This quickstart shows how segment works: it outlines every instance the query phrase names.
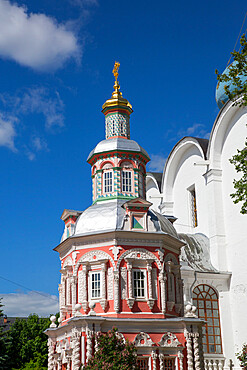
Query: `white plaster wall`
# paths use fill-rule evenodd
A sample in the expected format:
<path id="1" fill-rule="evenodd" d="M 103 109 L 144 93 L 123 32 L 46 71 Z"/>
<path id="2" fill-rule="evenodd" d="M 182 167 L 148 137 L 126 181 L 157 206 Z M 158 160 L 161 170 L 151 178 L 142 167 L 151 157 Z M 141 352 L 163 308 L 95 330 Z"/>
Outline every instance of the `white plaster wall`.
<path id="1" fill-rule="evenodd" d="M 247 215 L 240 214 L 240 204 L 235 205 L 229 195 L 234 192 L 233 183 L 233 179 L 238 179 L 240 175 L 235 172 L 234 166 L 230 164 L 229 159 L 240 149 L 244 148 L 245 139 L 247 135 L 246 122 L 247 124 L 247 113 L 240 107 L 231 120 L 224 125 L 226 126 L 223 141 L 221 161 L 222 175 L 222 193 L 224 208 L 224 216 L 226 239 L 227 258 L 228 264 L 228 270 L 232 272 L 232 277 L 230 291 L 229 304 L 233 322 L 234 350 L 235 353 L 239 351 L 243 343 L 246 343 L 247 321 L 247 316 L 246 312 L 247 306 L 247 269 L 246 265 L 247 259 Z M 237 361 L 236 366 L 240 366 Z"/>
<path id="2" fill-rule="evenodd" d="M 146 181 L 146 200 L 152 203 L 152 206 L 150 207 L 158 212 L 160 212 L 159 208 L 161 201 L 162 197 L 158 188 L 157 184 L 151 177 L 147 176 Z"/>
<path id="3" fill-rule="evenodd" d="M 203 233 L 207 235 L 208 231 L 208 220 L 206 196 L 205 182 L 203 175 L 206 166 L 197 166 L 193 163 L 201 162 L 203 159 L 199 150 L 196 146 L 193 145 L 188 148 L 180 160 L 177 169 L 173 185 L 173 215 L 178 219 L 174 224 L 178 232 L 187 233 Z M 198 226 L 196 228 L 192 227 L 191 207 L 190 198 L 190 193 L 188 189 L 195 184 L 198 222 Z"/>

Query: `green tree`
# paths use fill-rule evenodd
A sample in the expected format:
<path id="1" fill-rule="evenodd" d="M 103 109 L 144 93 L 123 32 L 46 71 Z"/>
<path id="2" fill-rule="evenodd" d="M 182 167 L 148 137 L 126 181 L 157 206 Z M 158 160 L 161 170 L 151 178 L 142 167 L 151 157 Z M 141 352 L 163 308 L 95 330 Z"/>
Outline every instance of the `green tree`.
<path id="1" fill-rule="evenodd" d="M 83 370 L 129 370 L 138 369 L 136 363 L 136 349 L 133 344 L 128 341 L 124 342 L 124 340 L 118 336 L 116 327 L 107 333 L 98 333 L 95 338 L 99 347 L 93 357 L 89 360 L 88 364 L 83 367 Z"/>
<path id="2" fill-rule="evenodd" d="M 6 353 L 8 357 L 8 369 L 38 369 L 47 368 L 48 351 L 47 350 L 47 337 L 44 333 L 44 330 L 48 328 L 50 324 L 49 318 L 39 318 L 39 316 L 35 314 L 31 314 L 27 319 L 17 319 L 11 326 L 7 333 L 7 344 Z"/>
<path id="3" fill-rule="evenodd" d="M 245 370 L 247 369 L 247 344 L 244 344 L 241 351 L 235 355 L 237 355 L 237 358 L 240 362 L 240 366 Z"/>
<path id="4" fill-rule="evenodd" d="M 2 298 L 0 298 L 0 336 L 0 367 L 1 369 L 5 369 L 7 368 L 7 364 L 6 345 L 6 341 L 5 334 L 3 328 L 4 328 L 4 324 L 3 320 L 4 314 L 2 309 L 3 305 L 1 302 L 2 300 Z"/>
<path id="5" fill-rule="evenodd" d="M 224 89 L 227 95 L 230 100 L 235 100 L 235 104 L 242 106 L 247 106 L 247 40 L 245 35 L 242 35 L 240 42 L 240 51 L 234 51 L 231 53 L 233 57 L 233 63 L 230 65 L 225 73 L 221 74 L 216 70 L 217 78 L 220 83 L 225 82 Z M 234 184 L 235 193 L 231 194 L 234 203 L 243 202 L 240 213 L 247 214 L 247 139 L 245 143 L 245 148 L 238 150 L 236 155 L 235 155 L 230 159 L 230 163 L 234 165 L 237 172 L 240 173 L 241 177 L 239 180 L 234 180 L 233 184 Z M 243 98 L 239 100 L 236 99 L 239 95 Z"/>

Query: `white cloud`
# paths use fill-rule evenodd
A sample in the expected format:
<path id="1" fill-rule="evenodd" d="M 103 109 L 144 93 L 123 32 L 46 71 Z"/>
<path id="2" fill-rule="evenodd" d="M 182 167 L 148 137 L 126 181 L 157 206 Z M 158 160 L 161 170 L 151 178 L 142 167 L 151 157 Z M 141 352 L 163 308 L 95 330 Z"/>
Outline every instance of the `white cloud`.
<path id="1" fill-rule="evenodd" d="M 44 140 L 39 137 L 38 138 L 37 136 L 32 138 L 32 144 L 35 150 L 38 151 L 47 151 L 48 149 L 47 144 Z"/>
<path id="2" fill-rule="evenodd" d="M 41 316 L 45 317 L 58 312 L 59 311 L 58 298 L 57 296 L 48 294 L 41 292 L 32 291 L 28 293 L 19 292 L 19 293 L 1 294 L 4 314 L 11 317 L 28 317 L 31 313 L 35 313 Z"/>
<path id="3" fill-rule="evenodd" d="M 181 128 L 176 130 L 167 130 L 166 135 L 168 138 L 169 142 L 177 141 L 181 139 L 186 136 L 190 136 L 197 137 L 205 139 L 209 139 L 210 135 L 210 132 L 204 124 L 199 123 L 195 123 L 190 126 L 185 128 Z"/>
<path id="4" fill-rule="evenodd" d="M 14 117 L 4 117 L 0 112 L 0 146 L 4 146 L 7 147 L 13 151 L 17 151 L 16 150 L 14 142 L 14 139 L 16 135 L 16 131 L 14 125 L 14 123 L 18 120 Z"/>
<path id="5" fill-rule="evenodd" d="M 150 155 L 151 161 L 148 165 L 148 171 L 152 172 L 163 172 L 165 163 L 167 158 L 162 155 L 152 154 Z"/>
<path id="6" fill-rule="evenodd" d="M 0 56 L 3 58 L 11 59 L 22 65 L 38 70 L 55 70 L 63 66 L 66 61 L 72 58 L 79 62 L 82 51 L 77 39 L 75 33 L 64 24 L 60 24 L 54 19 L 43 14 L 28 13 L 27 9 L 23 6 L 19 6 L 16 4 L 12 4 L 7 0 L 0 0 Z"/>
<path id="7" fill-rule="evenodd" d="M 0 99 L 6 110 L 10 111 L 12 115 L 19 116 L 22 114 L 27 115 L 33 113 L 43 114 L 45 118 L 45 126 L 49 129 L 55 126 L 62 127 L 64 124 L 64 117 L 63 113 L 64 105 L 63 101 L 62 101 L 58 92 L 55 92 L 52 96 L 52 92 L 48 89 L 43 87 L 34 87 L 21 92 L 13 96 L 6 94 L 1 94 Z"/>

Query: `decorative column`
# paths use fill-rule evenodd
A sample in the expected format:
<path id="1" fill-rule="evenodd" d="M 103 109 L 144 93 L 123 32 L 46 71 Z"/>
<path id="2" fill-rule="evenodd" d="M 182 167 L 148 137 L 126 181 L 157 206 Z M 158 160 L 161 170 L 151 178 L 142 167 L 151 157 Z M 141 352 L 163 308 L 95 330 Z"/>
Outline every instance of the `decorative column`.
<path id="1" fill-rule="evenodd" d="M 160 369 L 160 370 L 164 370 L 164 354 L 160 353 L 159 355 Z"/>
<path id="2" fill-rule="evenodd" d="M 71 305 L 71 277 L 67 277 L 66 282 L 66 293 L 67 291 L 66 298 L 66 305 Z"/>
<path id="3" fill-rule="evenodd" d="M 187 360 L 188 370 L 193 370 L 193 360 L 192 343 L 192 333 L 188 332 L 189 331 L 185 330 L 186 345 L 187 351 Z"/>
<path id="4" fill-rule="evenodd" d="M 175 310 L 178 314 L 181 311 L 182 305 L 181 287 L 181 279 L 179 275 L 179 273 L 177 273 L 175 277 L 176 293 L 176 297 Z"/>
<path id="5" fill-rule="evenodd" d="M 75 370 L 79 370 L 80 366 L 80 338 L 81 336 L 80 331 L 75 328 L 73 328 L 72 331 L 72 342 L 73 346 L 72 357 L 72 369 Z"/>
<path id="6" fill-rule="evenodd" d="M 87 264 L 83 263 L 85 264 L 82 264 L 82 271 L 81 269 L 78 273 L 78 300 L 82 305 L 84 312 L 86 312 L 88 307 L 87 292 Z"/>
<path id="7" fill-rule="evenodd" d="M 200 349 L 200 334 L 197 332 L 193 333 L 190 334 L 192 334 L 194 351 L 195 369 L 196 370 L 204 370 L 204 366 L 203 355 L 202 351 Z M 214 366 L 215 369 L 217 369 L 217 363 L 215 368 Z"/>
<path id="8" fill-rule="evenodd" d="M 77 297 L 77 282 L 78 280 L 77 276 L 72 276 L 71 280 L 72 284 L 72 313 L 74 317 L 75 312 L 75 308 L 74 308 L 77 302 L 76 295 Z"/>
<path id="9" fill-rule="evenodd" d="M 181 350 L 178 352 L 178 357 L 180 370 L 183 370 L 183 360 L 184 356 Z"/>
<path id="10" fill-rule="evenodd" d="M 48 345 L 48 370 L 53 370 L 54 368 L 54 347 L 55 345 L 54 340 L 53 340 L 50 338 L 48 338 L 47 347 Z"/>
<path id="11" fill-rule="evenodd" d="M 87 328 L 87 335 L 86 352 L 86 362 L 88 363 L 89 360 L 92 356 L 92 332 L 91 330 Z"/>
<path id="12" fill-rule="evenodd" d="M 168 297 L 167 306 L 169 311 L 172 311 L 175 304 L 175 291 L 174 280 L 174 276 L 172 272 L 174 264 L 172 261 L 168 261 L 166 264 L 167 268 L 167 272 L 168 290 Z"/>
<path id="13" fill-rule="evenodd" d="M 101 265 L 101 269 L 102 273 L 101 275 L 102 281 L 102 285 L 101 289 L 102 297 L 100 301 L 101 306 L 103 310 L 105 310 L 107 302 L 106 297 L 106 262 L 102 262 Z"/>
<path id="14" fill-rule="evenodd" d="M 148 262 L 147 264 L 148 280 L 148 300 L 147 302 L 150 309 L 152 310 L 154 303 L 155 300 L 153 298 L 153 292 L 152 275 L 152 262 Z"/>
<path id="15" fill-rule="evenodd" d="M 132 279 L 132 262 L 128 261 L 127 262 L 128 279 L 128 295 L 127 302 L 130 309 L 132 309 L 134 302 L 133 292 Z"/>
<path id="16" fill-rule="evenodd" d="M 159 279 L 161 290 L 161 305 L 162 313 L 165 314 L 166 312 L 166 291 L 165 286 L 166 276 L 165 278 L 164 273 L 165 272 L 161 271 L 159 273 Z"/>
<path id="17" fill-rule="evenodd" d="M 151 354 L 152 360 L 153 370 L 156 370 L 157 366 L 157 358 L 158 356 L 155 350 L 152 350 Z"/>
<path id="18" fill-rule="evenodd" d="M 113 271 L 114 281 L 114 308 L 116 313 L 118 313 L 120 309 L 119 298 L 119 271 Z"/>

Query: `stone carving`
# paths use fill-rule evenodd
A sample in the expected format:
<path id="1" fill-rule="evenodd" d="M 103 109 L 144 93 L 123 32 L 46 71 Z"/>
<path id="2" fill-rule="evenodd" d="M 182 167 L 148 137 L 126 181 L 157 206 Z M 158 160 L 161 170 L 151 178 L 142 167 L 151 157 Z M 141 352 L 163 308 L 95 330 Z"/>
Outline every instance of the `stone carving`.
<path id="1" fill-rule="evenodd" d="M 150 309 L 151 310 L 152 310 L 154 303 L 155 300 L 153 298 L 153 289 L 152 272 L 152 263 L 147 263 L 148 282 L 148 298 L 147 302 Z"/>
<path id="2" fill-rule="evenodd" d="M 152 269 L 152 273 L 153 289 L 153 297 L 156 301 L 157 299 L 158 293 L 158 289 L 157 274 L 157 269 L 155 268 Z"/>
<path id="3" fill-rule="evenodd" d="M 84 311 L 86 312 L 88 307 L 87 294 L 87 266 L 85 263 L 82 267 L 82 271 L 81 269 L 78 273 L 78 300 L 82 305 Z"/>
<path id="4" fill-rule="evenodd" d="M 126 340 L 123 334 L 119 332 L 116 332 L 116 336 L 118 339 L 122 339 L 125 344 L 126 342 Z"/>
<path id="5" fill-rule="evenodd" d="M 113 300 L 113 267 L 109 267 L 111 268 L 108 268 L 108 275 L 107 288 L 108 300 Z"/>
<path id="6" fill-rule="evenodd" d="M 161 299 L 162 313 L 165 314 L 166 310 L 166 290 L 165 283 L 166 277 L 164 276 L 164 272 L 160 271 L 159 275 L 159 279 L 161 288 Z"/>
<path id="7" fill-rule="evenodd" d="M 106 296 L 106 263 L 104 262 L 102 263 L 101 264 L 101 270 L 102 272 L 101 277 L 102 283 L 101 281 L 102 286 L 101 290 L 102 298 L 100 299 L 100 303 L 103 310 L 104 311 L 105 311 L 107 303 Z"/>
<path id="8" fill-rule="evenodd" d="M 153 366 L 153 370 L 156 370 L 157 366 L 157 358 L 158 356 L 155 350 L 152 350 L 151 354 Z"/>
<path id="9" fill-rule="evenodd" d="M 119 273 L 118 271 L 114 271 L 114 306 L 115 312 L 119 312 L 120 308 L 119 303 Z"/>
<path id="10" fill-rule="evenodd" d="M 162 263 L 164 259 L 164 256 L 165 252 L 163 248 L 159 248 L 159 249 L 154 250 L 157 252 L 158 252 L 159 258 Z"/>
<path id="11" fill-rule="evenodd" d="M 199 333 L 194 333 L 192 334 L 194 349 L 194 354 L 195 366 L 195 370 L 201 370 L 200 352 L 199 347 Z"/>
<path id="12" fill-rule="evenodd" d="M 56 316 L 52 315 L 50 318 L 51 324 L 50 323 L 50 328 L 56 328 L 57 326 L 55 322 L 56 322 Z"/>
<path id="13" fill-rule="evenodd" d="M 118 260 L 117 265 L 117 269 L 119 269 L 120 265 L 122 260 L 128 258 L 132 258 L 137 260 L 140 259 L 150 261 L 155 261 L 160 271 L 162 267 L 162 265 L 159 259 L 151 252 L 145 249 L 141 248 L 136 248 L 134 249 L 128 250 L 121 255 Z"/>
<path id="14" fill-rule="evenodd" d="M 93 334 L 91 330 L 87 328 L 87 335 L 86 352 L 86 357 L 88 363 L 89 360 L 92 356 L 92 334 Z"/>
<path id="15" fill-rule="evenodd" d="M 162 353 L 159 354 L 160 369 L 160 370 L 164 370 L 164 354 Z"/>
<path id="16" fill-rule="evenodd" d="M 192 333 L 191 333 L 186 330 L 185 330 L 184 334 L 185 334 L 186 341 L 187 355 L 187 362 L 188 370 L 193 370 L 193 359 L 192 342 Z"/>
<path id="17" fill-rule="evenodd" d="M 121 296 L 122 299 L 127 299 L 127 269 L 125 267 L 121 267 Z"/>
<path id="18" fill-rule="evenodd" d="M 128 261 L 127 263 L 128 279 L 128 294 L 127 303 L 130 309 L 132 309 L 135 300 L 133 294 L 132 277 L 132 263 Z"/>
<path id="19" fill-rule="evenodd" d="M 183 360 L 184 356 L 181 350 L 178 352 L 179 365 L 180 369 L 181 370 L 183 370 Z"/>
<path id="20" fill-rule="evenodd" d="M 48 370 L 53 370 L 54 366 L 54 358 L 53 354 L 54 356 L 55 345 L 55 341 L 50 338 L 48 338 L 47 347 L 48 345 Z"/>
<path id="21" fill-rule="evenodd" d="M 195 312 L 196 312 L 197 308 L 194 306 L 190 304 L 187 304 L 185 308 L 185 315 L 183 316 L 188 317 L 197 318 L 197 316 Z"/>
<path id="22" fill-rule="evenodd" d="M 160 346 L 165 347 L 176 347 L 181 346 L 181 344 L 178 340 L 175 334 L 174 334 L 170 332 L 166 332 L 162 337 L 159 343 Z"/>
<path id="23" fill-rule="evenodd" d="M 64 268 L 67 266 L 72 266 L 73 262 L 72 264 L 72 259 L 70 256 L 66 258 L 64 262 L 63 267 Z"/>
<path id="24" fill-rule="evenodd" d="M 73 251 L 72 254 L 72 260 L 74 266 L 76 263 L 77 255 L 80 253 L 77 251 Z"/>
<path id="25" fill-rule="evenodd" d="M 137 334 L 133 342 L 135 346 L 140 347 L 151 347 L 154 343 L 148 334 L 143 332 L 139 332 L 141 333 Z"/>
<path id="26" fill-rule="evenodd" d="M 73 370 L 79 370 L 80 366 L 80 338 L 81 334 L 79 330 L 75 328 L 73 328 L 72 331 L 71 342 L 72 340 L 72 366 Z"/>
<path id="27" fill-rule="evenodd" d="M 87 262 L 91 263 L 94 262 L 98 262 L 102 260 L 110 260 L 112 264 L 112 266 L 116 266 L 115 265 L 113 258 L 107 253 L 103 251 L 99 250 L 92 250 L 88 252 L 81 256 L 76 265 L 74 271 L 74 275 L 78 275 L 77 274 L 80 264 Z"/>
<path id="28" fill-rule="evenodd" d="M 121 249 L 122 251 L 122 248 L 117 246 L 114 246 L 108 249 L 111 250 L 114 257 L 114 261 L 117 261 L 118 257 L 117 257 L 120 251 Z"/>

